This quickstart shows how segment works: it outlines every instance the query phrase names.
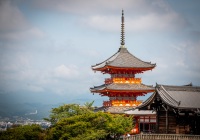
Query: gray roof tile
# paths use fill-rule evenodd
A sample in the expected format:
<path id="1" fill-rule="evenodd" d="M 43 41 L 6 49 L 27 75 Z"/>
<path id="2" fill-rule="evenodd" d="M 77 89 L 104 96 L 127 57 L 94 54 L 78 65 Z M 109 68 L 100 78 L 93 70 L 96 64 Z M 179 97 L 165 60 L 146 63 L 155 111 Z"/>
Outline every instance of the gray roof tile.
<path id="1" fill-rule="evenodd" d="M 120 83 L 112 83 L 110 84 L 106 84 L 99 86 L 93 87 L 95 88 L 90 88 L 91 92 L 99 91 L 102 90 L 106 89 L 111 90 L 130 90 L 128 91 L 132 90 L 130 91 L 136 90 L 140 90 L 142 91 L 147 90 L 151 90 L 151 91 L 155 89 L 153 86 L 150 86 L 142 84 L 136 84 Z"/>
<path id="2" fill-rule="evenodd" d="M 92 65 L 92 69 L 97 69 L 102 68 L 106 66 L 110 66 L 123 68 L 153 68 L 157 65 L 156 64 L 152 64 L 149 62 L 145 62 L 139 59 L 130 53 L 129 52 L 126 48 L 119 48 L 119 51 L 109 58 L 101 63 L 97 64 L 93 66 Z"/>
<path id="3" fill-rule="evenodd" d="M 186 86 L 166 86 L 162 85 L 158 88 L 156 88 L 156 90 L 162 99 L 168 104 L 177 108 L 200 108 L 200 87 Z"/>
<path id="4" fill-rule="evenodd" d="M 172 107 L 179 109 L 195 109 L 200 108 L 200 87 L 188 86 L 177 86 L 161 85 L 157 85 L 156 87 L 156 91 L 145 101 L 139 106 L 136 108 L 143 108 L 143 107 L 148 105 L 152 103 L 156 96 L 159 96 L 163 102 Z"/>

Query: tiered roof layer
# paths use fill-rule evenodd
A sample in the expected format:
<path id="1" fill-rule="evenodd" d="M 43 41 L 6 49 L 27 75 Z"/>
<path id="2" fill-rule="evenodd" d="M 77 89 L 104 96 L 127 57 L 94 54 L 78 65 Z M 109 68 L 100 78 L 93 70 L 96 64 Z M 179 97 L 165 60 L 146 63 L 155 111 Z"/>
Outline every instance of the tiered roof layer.
<path id="1" fill-rule="evenodd" d="M 95 86 L 94 88 L 90 88 L 91 92 L 102 92 L 106 90 L 118 91 L 122 91 L 137 92 L 152 92 L 156 89 L 152 86 L 148 86 L 143 84 L 137 84 L 121 83 L 112 83 L 110 84 L 104 84 L 100 86 Z"/>
<path id="2" fill-rule="evenodd" d="M 115 69 L 124 69 L 137 70 L 144 71 L 153 69 L 156 65 L 157 64 L 151 64 L 151 62 L 146 62 L 141 60 L 130 53 L 129 52 L 126 48 L 119 48 L 118 52 L 114 54 L 114 55 L 102 62 L 93 66 L 92 67 L 93 70 L 100 71 L 105 71 L 103 70 L 110 68 Z"/>

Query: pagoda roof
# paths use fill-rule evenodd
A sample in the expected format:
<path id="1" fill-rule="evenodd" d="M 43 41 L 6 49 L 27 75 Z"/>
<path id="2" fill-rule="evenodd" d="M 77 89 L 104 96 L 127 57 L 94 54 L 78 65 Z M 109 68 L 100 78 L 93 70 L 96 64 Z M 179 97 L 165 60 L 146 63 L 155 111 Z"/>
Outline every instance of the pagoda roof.
<path id="1" fill-rule="evenodd" d="M 139 106 L 138 107 L 138 108 L 142 108 L 149 105 L 150 104 L 154 101 L 156 97 L 160 97 L 160 98 L 162 101 L 163 102 L 169 106 L 174 107 L 172 108 L 183 109 L 199 109 L 200 107 L 200 87 L 190 85 L 180 86 L 161 85 L 159 85 L 157 84 L 156 89 L 156 91 L 144 102 Z"/>
<path id="2" fill-rule="evenodd" d="M 152 92 L 156 89 L 152 86 L 150 86 L 142 84 L 138 84 L 122 83 L 112 83 L 110 84 L 104 84 L 100 86 L 95 86 L 92 88 L 90 88 L 90 91 L 93 92 L 97 92 L 112 91 L 130 91 L 135 92 L 133 91 L 142 92 Z"/>
<path id="3" fill-rule="evenodd" d="M 106 69 L 111 68 L 116 69 L 120 69 L 124 68 L 126 69 L 135 70 L 144 71 L 153 69 L 156 65 L 157 64 L 151 64 L 151 62 L 145 62 L 136 57 L 130 53 L 129 52 L 127 49 L 128 48 L 124 48 L 120 47 L 117 53 L 116 53 L 112 56 L 104 61 L 98 64 L 92 66 L 92 69 L 95 70 L 100 71 L 104 71 Z"/>

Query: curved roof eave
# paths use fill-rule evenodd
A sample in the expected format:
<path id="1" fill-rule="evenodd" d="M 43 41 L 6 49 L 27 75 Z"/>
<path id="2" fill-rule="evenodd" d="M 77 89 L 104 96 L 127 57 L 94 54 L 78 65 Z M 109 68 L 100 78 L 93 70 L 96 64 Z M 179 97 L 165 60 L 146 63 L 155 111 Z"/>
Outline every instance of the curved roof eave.
<path id="1" fill-rule="evenodd" d="M 119 55 L 119 51 L 117 52 L 113 55 L 104 61 L 95 65 L 93 65 L 91 66 L 93 70 L 100 68 L 104 68 L 102 67 L 106 66 L 106 64 L 110 62 L 111 61 L 112 61 Z"/>
<path id="2" fill-rule="evenodd" d="M 114 83 L 110 84 L 106 84 L 99 86 L 93 87 L 95 88 L 90 88 L 90 91 L 93 92 L 97 92 L 112 91 L 120 92 L 121 91 L 129 91 L 142 92 L 146 93 L 145 92 L 149 93 L 147 92 L 151 92 L 155 91 L 154 87 L 152 86 L 150 86 L 142 84 L 125 84 L 119 83 L 115 84 L 117 83 Z"/>
<path id="3" fill-rule="evenodd" d="M 154 68 L 157 65 L 155 64 L 151 64 L 151 62 L 147 62 L 143 61 L 140 59 L 136 57 L 130 53 L 129 52 L 126 48 L 119 48 L 119 51 L 109 58 L 102 62 L 98 64 L 92 66 L 92 69 L 95 70 L 99 70 L 104 69 L 108 66 L 116 68 L 131 68 L 146 69 L 150 70 Z"/>
<path id="4" fill-rule="evenodd" d="M 141 109 L 143 107 L 148 105 L 152 102 L 153 102 L 154 99 L 156 95 L 156 92 L 154 92 L 151 96 L 140 105 L 137 107 L 135 108 L 138 109 L 136 108 Z"/>

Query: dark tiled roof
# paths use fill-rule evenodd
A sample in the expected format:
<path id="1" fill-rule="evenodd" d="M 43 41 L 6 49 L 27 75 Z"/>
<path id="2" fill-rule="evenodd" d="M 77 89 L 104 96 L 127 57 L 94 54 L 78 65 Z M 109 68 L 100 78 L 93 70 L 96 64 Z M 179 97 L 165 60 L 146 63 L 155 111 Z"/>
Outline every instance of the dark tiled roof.
<path id="1" fill-rule="evenodd" d="M 137 108 L 139 108 L 139 109 L 144 107 L 152 103 L 156 96 L 156 92 L 154 92 L 148 99 L 143 102 L 142 101 L 142 105 L 141 103 Z"/>
<path id="2" fill-rule="evenodd" d="M 195 109 L 200 108 L 200 87 L 188 86 L 176 86 L 162 85 L 158 85 L 157 84 L 155 93 L 154 93 L 144 102 L 139 106 L 136 108 L 141 108 L 148 105 L 152 103 L 156 96 L 159 96 L 163 102 L 172 107 L 179 109 Z"/>
<path id="3" fill-rule="evenodd" d="M 172 86 L 158 85 L 156 88 L 156 93 L 157 91 L 159 95 L 165 103 L 171 106 L 178 108 L 200 108 L 200 87 L 186 86 Z"/>
<path id="4" fill-rule="evenodd" d="M 90 88 L 91 92 L 99 91 L 104 90 L 126 90 L 130 91 L 131 89 L 131 91 L 135 90 L 139 91 L 142 90 L 140 91 L 148 90 L 152 91 L 156 89 L 152 86 L 148 86 L 143 84 L 136 84 L 120 83 L 112 83 L 110 84 L 106 84 L 92 88 Z"/>
<path id="5" fill-rule="evenodd" d="M 119 51 L 109 58 L 101 63 L 97 64 L 93 66 L 92 67 L 93 70 L 102 68 L 106 66 L 111 66 L 121 68 L 149 68 L 151 69 L 155 67 L 156 65 L 157 64 L 152 64 L 149 62 L 145 62 L 139 59 L 130 53 L 128 51 L 126 48 L 119 48 Z"/>

